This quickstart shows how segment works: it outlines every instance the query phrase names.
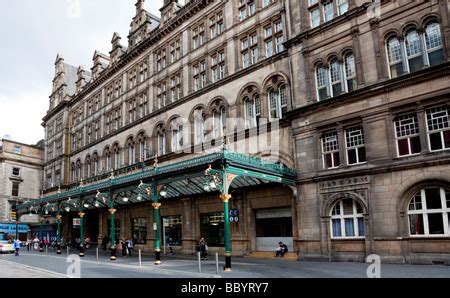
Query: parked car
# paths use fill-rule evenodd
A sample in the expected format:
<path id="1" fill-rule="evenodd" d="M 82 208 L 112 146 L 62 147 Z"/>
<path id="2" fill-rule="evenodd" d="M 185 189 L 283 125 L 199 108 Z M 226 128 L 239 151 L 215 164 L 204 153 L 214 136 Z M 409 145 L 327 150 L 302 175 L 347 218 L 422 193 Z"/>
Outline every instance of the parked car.
<path id="1" fill-rule="evenodd" d="M 0 243 L 0 253 L 11 253 L 15 252 L 15 250 L 12 242 L 1 240 Z"/>

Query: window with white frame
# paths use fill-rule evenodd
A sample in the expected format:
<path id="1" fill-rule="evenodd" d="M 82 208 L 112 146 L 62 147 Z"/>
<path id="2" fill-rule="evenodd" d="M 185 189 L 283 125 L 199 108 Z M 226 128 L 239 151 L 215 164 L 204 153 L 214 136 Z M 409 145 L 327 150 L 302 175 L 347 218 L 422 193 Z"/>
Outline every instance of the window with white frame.
<path id="1" fill-rule="evenodd" d="M 437 151 L 441 150 L 450 149 L 450 108 L 447 106 L 438 106 L 426 110 L 427 120 L 427 124 L 428 138 L 430 151 Z"/>
<path id="2" fill-rule="evenodd" d="M 340 166 L 340 161 L 339 148 L 338 135 L 335 131 L 333 132 L 328 132 L 324 133 L 321 139 L 322 151 L 323 165 L 325 169 L 331 169 L 336 168 Z"/>
<path id="3" fill-rule="evenodd" d="M 321 21 L 325 23 L 333 20 L 336 16 L 344 15 L 348 11 L 349 7 L 348 0 L 333 0 L 323 1 L 313 0 L 309 2 L 309 9 L 308 7 L 310 18 L 311 28 L 315 28 L 320 25 Z M 321 19 L 321 12 L 322 14 L 322 20 Z"/>
<path id="4" fill-rule="evenodd" d="M 345 78 L 344 78 L 346 85 L 345 83 L 346 90 L 347 92 L 351 92 L 357 89 L 356 71 L 355 64 L 355 59 L 353 53 L 349 53 L 344 56 L 345 72 L 344 71 Z"/>
<path id="5" fill-rule="evenodd" d="M 255 14 L 256 8 L 255 4 L 255 0 L 238 0 L 239 2 L 239 9 L 238 7 L 239 14 L 239 18 L 241 21 Z"/>
<path id="6" fill-rule="evenodd" d="M 214 110 L 212 114 L 213 116 L 213 137 L 214 139 L 221 138 L 226 132 L 226 113 L 225 106 L 224 108 L 223 106 L 219 108 Z"/>
<path id="7" fill-rule="evenodd" d="M 156 66 L 157 73 L 165 68 L 166 68 L 166 61 L 167 63 L 166 56 L 166 49 L 164 48 L 165 49 L 160 49 L 156 51 L 156 62 L 157 68 Z"/>
<path id="8" fill-rule="evenodd" d="M 139 105 L 140 117 L 141 118 L 145 116 L 149 113 L 148 102 L 148 96 L 147 92 L 143 92 L 145 93 L 141 93 L 138 97 L 139 101 Z"/>
<path id="9" fill-rule="evenodd" d="M 225 53 L 223 49 L 222 49 L 218 51 L 212 54 L 211 54 L 210 58 L 211 64 L 210 68 L 211 74 L 211 82 L 214 83 L 225 78 Z"/>
<path id="10" fill-rule="evenodd" d="M 171 102 L 175 102 L 181 98 L 181 74 L 177 74 L 173 76 L 172 76 L 170 80 L 170 88 L 171 86 L 170 95 L 170 100 Z"/>
<path id="11" fill-rule="evenodd" d="M 205 26 L 203 22 L 197 25 L 192 28 L 192 46 L 194 50 L 200 47 L 206 43 L 206 35 Z"/>
<path id="12" fill-rule="evenodd" d="M 170 44 L 170 63 L 173 63 L 177 61 L 181 58 L 181 43 L 180 39 L 177 39 L 171 43 Z"/>
<path id="13" fill-rule="evenodd" d="M 270 119 L 279 119 L 283 118 L 283 113 L 284 115 L 287 111 L 286 86 L 283 84 L 278 87 L 278 89 L 270 88 L 268 91 L 268 95 L 269 111 Z"/>
<path id="14" fill-rule="evenodd" d="M 114 169 L 119 169 L 120 167 L 120 154 L 119 149 L 117 146 L 114 150 L 113 148 L 114 152 Z"/>
<path id="15" fill-rule="evenodd" d="M 223 11 L 220 11 L 214 14 L 215 15 L 210 16 L 209 20 L 210 36 L 211 39 L 222 34 L 225 30 L 224 17 Z"/>
<path id="16" fill-rule="evenodd" d="M 196 109 L 194 112 L 194 123 L 195 141 L 195 145 L 201 144 L 204 142 L 205 138 L 205 115 L 202 109 Z"/>
<path id="17" fill-rule="evenodd" d="M 134 88 L 137 84 L 137 71 L 136 69 L 132 69 L 132 70 L 128 72 L 128 90 L 130 90 Z"/>
<path id="18" fill-rule="evenodd" d="M 137 120 L 137 105 L 136 98 L 133 98 L 128 101 L 128 123 L 132 123 Z"/>
<path id="19" fill-rule="evenodd" d="M 323 14 L 323 18 L 324 22 L 326 22 L 331 21 L 334 17 L 334 10 L 333 1 L 327 1 L 322 4 Z"/>
<path id="20" fill-rule="evenodd" d="M 407 31 L 403 38 L 400 39 L 395 36 L 389 37 L 386 42 L 386 48 L 389 66 L 390 77 L 395 78 L 405 74 L 421 70 L 425 67 L 435 66 L 444 62 L 442 43 L 442 37 L 439 23 L 435 22 L 429 22 L 425 27 L 424 33 L 421 32 L 415 29 L 411 29 Z"/>
<path id="21" fill-rule="evenodd" d="M 346 141 L 347 161 L 348 165 L 354 165 L 364 163 L 366 162 L 366 154 L 365 141 L 364 132 L 362 126 L 354 126 L 345 130 L 346 137 Z"/>
<path id="22" fill-rule="evenodd" d="M 12 172 L 12 176 L 19 177 L 20 175 L 20 168 L 14 167 L 13 166 Z"/>
<path id="23" fill-rule="evenodd" d="M 264 37 L 265 52 L 266 58 L 270 57 L 283 51 L 284 49 L 283 42 L 284 44 L 283 27 L 282 20 L 281 19 L 274 21 L 270 24 L 263 27 Z"/>
<path id="24" fill-rule="evenodd" d="M 425 27 L 425 41 L 427 52 L 428 61 L 431 67 L 440 64 L 444 62 L 444 55 L 442 41 L 442 37 L 439 23 L 435 22 L 429 22 Z"/>
<path id="25" fill-rule="evenodd" d="M 255 127 L 259 124 L 259 120 L 261 116 L 261 105 L 260 98 L 258 94 L 254 94 L 252 97 L 248 96 L 244 97 L 243 103 L 244 101 L 245 118 L 246 128 L 250 128 Z"/>
<path id="26" fill-rule="evenodd" d="M 167 101 L 167 97 L 166 82 L 164 81 L 162 82 L 160 82 L 157 87 L 157 108 L 160 109 L 164 107 Z"/>
<path id="27" fill-rule="evenodd" d="M 316 67 L 316 77 L 317 93 L 317 97 L 319 101 L 325 100 L 325 99 L 329 98 L 329 92 L 328 81 L 329 83 L 328 74 L 328 68 L 322 65 L 320 65 Z"/>
<path id="28" fill-rule="evenodd" d="M 128 164 L 131 165 L 135 163 L 135 144 L 133 140 L 131 138 L 128 143 Z"/>
<path id="29" fill-rule="evenodd" d="M 450 190 L 442 187 L 431 187 L 420 190 L 413 196 L 409 204 L 408 211 L 408 215 L 410 231 L 410 236 L 450 236 Z"/>
<path id="30" fill-rule="evenodd" d="M 262 3 L 262 7 L 264 8 L 268 6 L 275 1 L 271 0 L 263 0 Z"/>
<path id="31" fill-rule="evenodd" d="M 320 9 L 317 7 L 311 10 L 310 11 L 310 16 L 311 28 L 315 28 L 319 26 L 320 24 Z"/>
<path id="32" fill-rule="evenodd" d="M 195 64 L 194 64 L 193 68 L 194 82 L 194 91 L 198 91 L 206 87 L 206 81 L 207 83 L 206 76 L 207 78 L 206 69 L 206 62 L 207 61 L 203 60 Z"/>
<path id="33" fill-rule="evenodd" d="M 165 143 L 166 141 L 165 136 L 165 132 L 163 131 L 159 131 L 157 134 L 157 148 L 158 156 L 162 156 L 166 154 L 166 147 Z"/>
<path id="34" fill-rule="evenodd" d="M 172 125 L 172 152 L 176 152 L 180 151 L 183 147 L 183 141 L 184 143 L 183 136 L 183 125 L 182 125 L 175 122 Z"/>
<path id="35" fill-rule="evenodd" d="M 336 203 L 332 209 L 331 214 L 331 237 L 336 239 L 343 238 L 365 238 L 365 225 L 364 220 L 363 209 L 359 203 L 355 200 L 349 198 L 340 200 Z"/>
<path id="36" fill-rule="evenodd" d="M 122 88 L 123 83 L 122 78 L 119 78 L 115 83 L 115 87 L 114 92 L 115 98 L 119 98 L 122 95 L 123 87 Z"/>
<path id="37" fill-rule="evenodd" d="M 349 7 L 348 0 L 337 0 L 337 9 L 338 15 L 341 15 L 346 13 L 347 12 Z"/>
<path id="38" fill-rule="evenodd" d="M 338 96 L 343 93 L 342 92 L 342 88 L 343 84 L 342 79 L 342 70 L 341 63 L 339 63 L 337 59 L 335 59 L 330 62 L 330 69 L 331 87 L 332 95 L 334 96 Z"/>
<path id="39" fill-rule="evenodd" d="M 106 148 L 104 153 L 105 159 L 105 170 L 108 171 L 111 169 L 112 165 L 111 160 L 111 156 L 110 149 L 108 148 Z"/>
<path id="40" fill-rule="evenodd" d="M 122 112 L 120 107 L 118 108 L 114 111 L 114 129 L 117 130 L 121 127 L 122 123 L 121 122 L 121 116 Z"/>
<path id="41" fill-rule="evenodd" d="M 412 155 L 421 153 L 421 145 L 419 131 L 419 126 L 416 114 L 414 113 L 407 113 L 409 114 L 400 115 L 396 118 L 395 123 L 396 134 L 397 150 L 399 157 Z"/>
<path id="42" fill-rule="evenodd" d="M 99 159 L 97 153 L 94 153 L 93 158 L 94 173 L 93 171 L 94 176 L 97 176 L 99 173 Z"/>

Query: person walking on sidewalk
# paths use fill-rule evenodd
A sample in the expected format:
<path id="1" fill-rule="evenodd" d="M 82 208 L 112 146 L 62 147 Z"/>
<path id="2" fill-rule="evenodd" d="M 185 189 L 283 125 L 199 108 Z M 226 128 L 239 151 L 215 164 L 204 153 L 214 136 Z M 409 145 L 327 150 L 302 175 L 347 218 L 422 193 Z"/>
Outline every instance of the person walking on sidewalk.
<path id="1" fill-rule="evenodd" d="M 19 251 L 21 243 L 19 239 L 15 239 L 14 244 L 15 252 L 15 256 L 19 256 Z"/>

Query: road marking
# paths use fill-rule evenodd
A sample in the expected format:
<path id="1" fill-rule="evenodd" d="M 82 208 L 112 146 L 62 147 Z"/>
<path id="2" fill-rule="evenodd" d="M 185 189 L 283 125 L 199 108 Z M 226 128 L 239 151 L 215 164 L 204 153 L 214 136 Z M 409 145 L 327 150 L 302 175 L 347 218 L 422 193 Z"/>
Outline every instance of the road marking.
<path id="1" fill-rule="evenodd" d="M 167 274 L 171 274 L 175 273 L 189 276 L 193 276 L 207 278 L 221 278 L 221 276 L 213 274 L 190 272 L 178 270 L 170 269 L 164 269 L 160 267 L 156 267 L 150 268 L 146 267 L 142 267 L 130 265 L 114 263 L 109 263 L 97 261 L 92 261 L 84 259 L 80 261 L 83 263 L 96 264 L 100 264 L 106 266 L 116 267 L 121 268 L 127 268 L 137 270 L 145 271 L 149 271 L 155 274 L 155 269 L 158 273 Z M 63 260 L 67 257 L 47 255 L 23 254 L 21 256 L 26 256 L 35 257 L 33 256 L 51 258 Z M 68 276 L 63 275 L 66 277 Z"/>
<path id="2" fill-rule="evenodd" d="M 29 269 L 40 272 L 45 273 L 52 275 L 54 275 L 61 278 L 67 278 L 67 275 L 52 271 L 40 268 L 22 264 L 11 261 L 3 260 L 5 259 L 0 259 L 0 263 L 2 262 L 18 268 Z"/>

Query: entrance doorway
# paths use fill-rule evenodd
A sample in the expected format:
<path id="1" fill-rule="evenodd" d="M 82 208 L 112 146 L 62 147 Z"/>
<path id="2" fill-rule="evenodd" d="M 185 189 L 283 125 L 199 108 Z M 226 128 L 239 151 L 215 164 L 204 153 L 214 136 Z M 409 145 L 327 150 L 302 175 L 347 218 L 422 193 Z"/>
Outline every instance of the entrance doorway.
<path id="1" fill-rule="evenodd" d="M 256 251 L 269 251 L 274 252 L 278 246 L 280 241 L 286 244 L 289 250 L 293 251 L 293 234 L 292 215 L 292 211 L 290 207 L 285 208 L 276 208 L 256 210 Z"/>

